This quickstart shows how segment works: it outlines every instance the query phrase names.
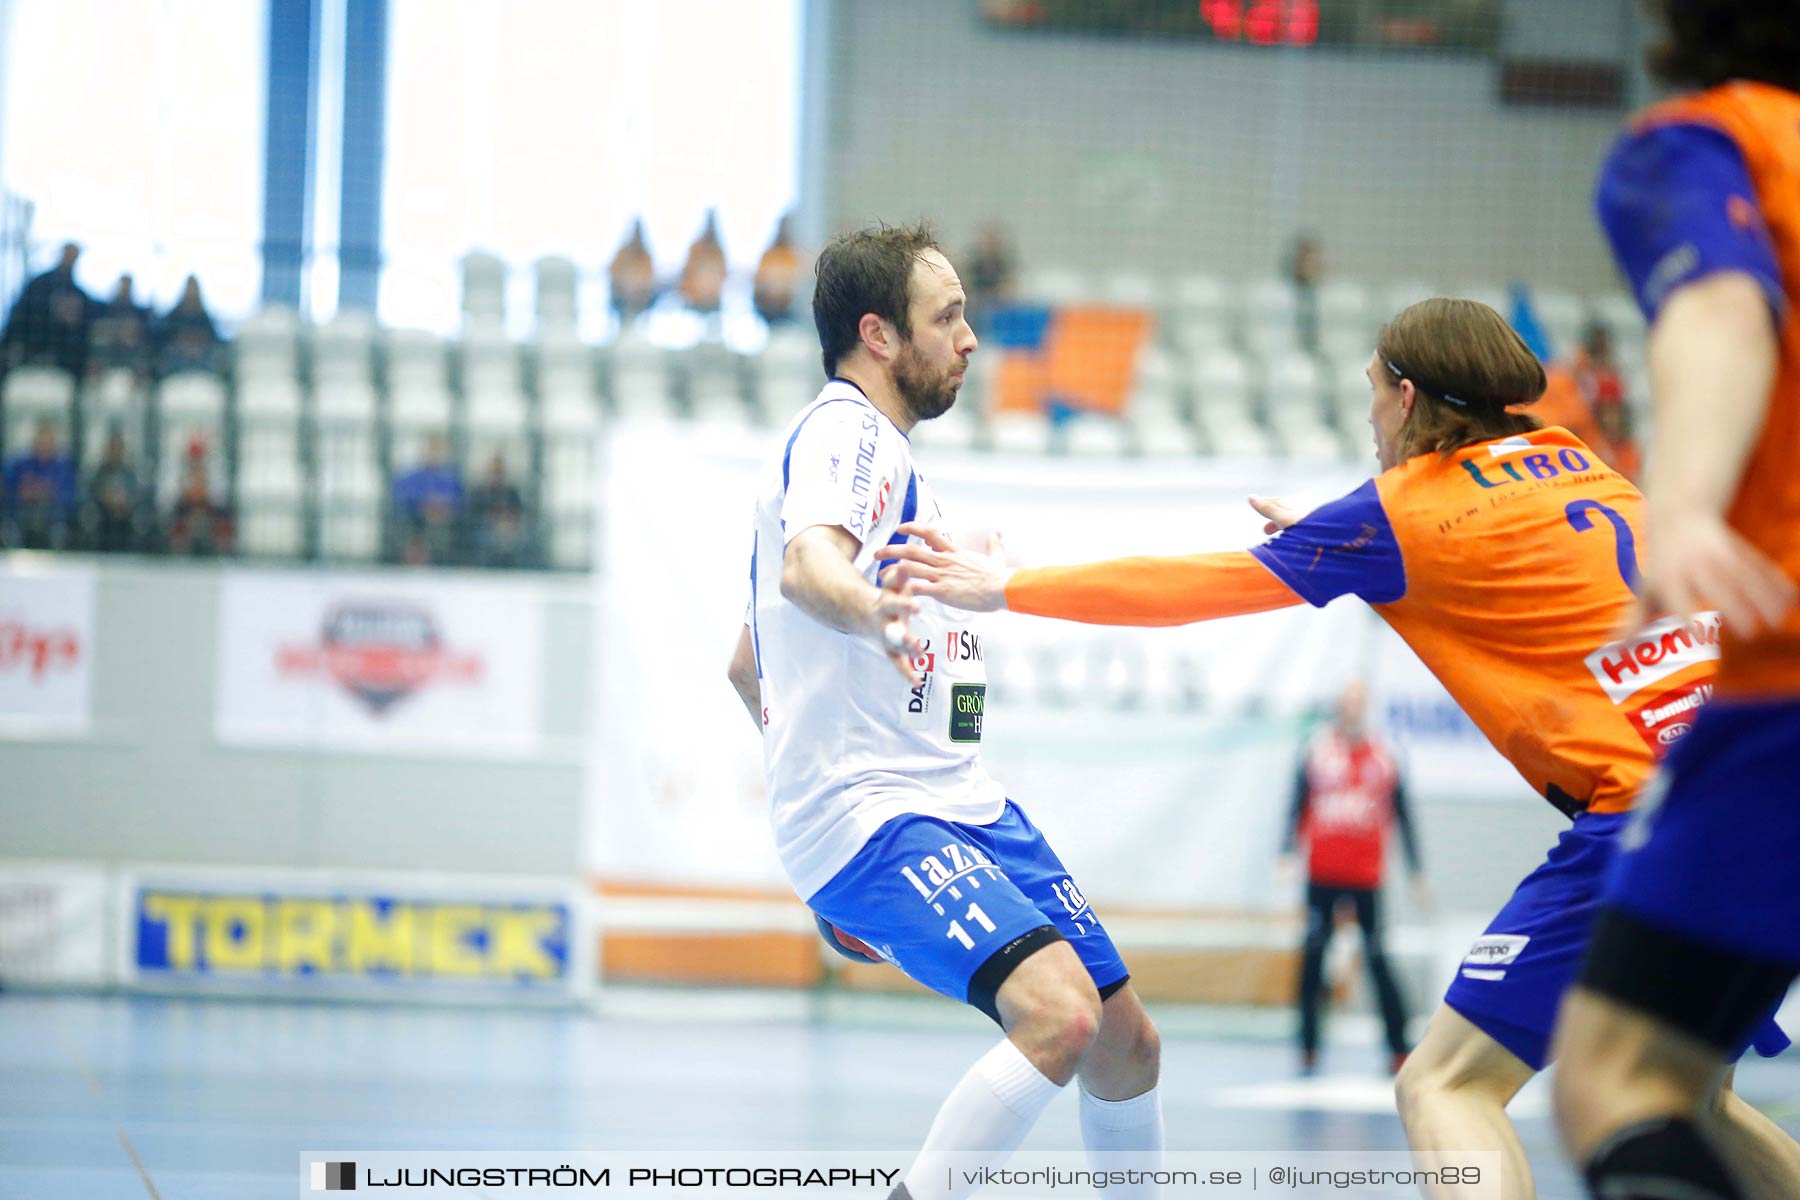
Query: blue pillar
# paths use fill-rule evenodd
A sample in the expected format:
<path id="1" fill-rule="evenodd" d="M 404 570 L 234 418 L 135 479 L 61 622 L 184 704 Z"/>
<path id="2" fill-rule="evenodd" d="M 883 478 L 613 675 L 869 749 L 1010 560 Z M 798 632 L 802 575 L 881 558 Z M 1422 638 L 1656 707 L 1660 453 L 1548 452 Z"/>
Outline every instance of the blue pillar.
<path id="1" fill-rule="evenodd" d="M 376 308 L 381 260 L 381 217 L 383 180 L 388 10 L 387 0 L 348 0 L 346 10 L 339 252 L 340 272 L 339 307 L 373 312 Z"/>
<path id="2" fill-rule="evenodd" d="M 316 48 L 319 26 L 313 0 L 268 0 L 268 37 L 266 132 L 264 154 L 263 303 L 301 307 L 304 268 L 310 248 L 309 200 L 316 107 Z"/>

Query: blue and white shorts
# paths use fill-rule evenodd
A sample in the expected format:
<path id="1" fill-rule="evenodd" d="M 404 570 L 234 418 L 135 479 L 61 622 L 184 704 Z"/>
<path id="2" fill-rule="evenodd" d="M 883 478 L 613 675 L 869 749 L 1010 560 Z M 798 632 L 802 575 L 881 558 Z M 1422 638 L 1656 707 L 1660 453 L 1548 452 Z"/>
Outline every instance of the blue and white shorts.
<path id="1" fill-rule="evenodd" d="M 1069 941 L 1101 994 L 1110 995 L 1129 975 L 1114 944 L 1063 864 L 1022 810 L 1009 800 L 1001 816 L 989 825 L 971 825 L 920 814 L 904 814 L 883 824 L 850 862 L 808 900 L 811 909 L 834 925 L 859 939 L 914 980 L 957 1001 L 972 1003 L 993 1015 L 988 988 L 970 986 L 987 963 L 1025 938 Z M 1060 939 L 1040 931 L 1051 926 Z"/>

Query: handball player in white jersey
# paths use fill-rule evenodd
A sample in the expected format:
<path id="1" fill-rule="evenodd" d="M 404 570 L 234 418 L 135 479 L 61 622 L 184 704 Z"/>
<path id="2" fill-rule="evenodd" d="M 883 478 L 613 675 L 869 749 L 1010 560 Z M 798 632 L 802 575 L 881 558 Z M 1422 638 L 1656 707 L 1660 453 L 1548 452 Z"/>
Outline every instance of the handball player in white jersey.
<path id="1" fill-rule="evenodd" d="M 729 673 L 761 731 L 775 838 L 787 875 L 835 948 L 856 958 L 866 948 L 927 987 L 988 1013 L 1007 1034 L 954 1085 L 896 1195 L 928 1200 L 972 1194 L 964 1172 L 1005 1161 L 1060 1089 L 1078 1079 L 1083 1146 L 1113 1167 L 1160 1168 L 1163 1134 L 1158 1092 L 1159 1042 L 1112 941 L 1044 837 L 981 766 L 979 751 L 985 707 L 984 636 L 978 616 L 877 585 L 877 558 L 906 520 L 949 528 L 934 494 L 913 463 L 908 433 L 951 408 L 977 341 L 964 316 L 964 288 L 927 227 L 871 229 L 835 239 L 819 258 L 813 308 L 829 383 L 785 428 L 764 471 L 756 503 L 750 610 Z M 1124 1198 L 1156 1195 L 1148 1184 L 1107 1189 Z"/>

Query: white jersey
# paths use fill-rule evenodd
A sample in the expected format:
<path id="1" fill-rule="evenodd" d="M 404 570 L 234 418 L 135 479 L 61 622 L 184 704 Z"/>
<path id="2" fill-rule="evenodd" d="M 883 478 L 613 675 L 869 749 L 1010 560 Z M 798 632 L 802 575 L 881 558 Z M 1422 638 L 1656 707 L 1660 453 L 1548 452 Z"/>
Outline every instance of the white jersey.
<path id="1" fill-rule="evenodd" d="M 808 899 L 850 861 L 882 823 L 905 812 L 982 825 L 1000 818 L 1005 793 L 978 762 L 986 688 L 982 638 L 973 614 L 926 599 L 908 627 L 925 648 L 915 664 L 924 682 L 912 688 L 872 640 L 842 633 L 815 620 L 781 595 L 783 553 L 789 539 L 813 525 L 841 526 L 861 541 L 854 564 L 872 584 L 877 580 L 877 553 L 894 539 L 898 524 L 915 518 L 940 527 L 943 513 L 912 464 L 908 438 L 852 384 L 836 379 L 783 431 L 781 454 L 765 469 L 756 510 L 750 618 L 762 699 L 764 760 L 778 853 L 798 895 Z"/>

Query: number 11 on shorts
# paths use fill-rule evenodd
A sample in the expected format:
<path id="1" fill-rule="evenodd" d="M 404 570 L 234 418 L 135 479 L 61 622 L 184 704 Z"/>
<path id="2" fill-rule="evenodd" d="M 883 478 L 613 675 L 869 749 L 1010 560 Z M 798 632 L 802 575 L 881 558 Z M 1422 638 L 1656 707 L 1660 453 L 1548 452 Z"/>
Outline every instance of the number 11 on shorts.
<path id="1" fill-rule="evenodd" d="M 963 919 L 979 925 L 985 932 L 994 932 L 996 927 L 977 903 L 971 903 L 967 912 L 962 920 L 953 920 L 946 935 L 959 941 L 965 949 L 973 949 L 974 941 L 962 924 Z"/>

